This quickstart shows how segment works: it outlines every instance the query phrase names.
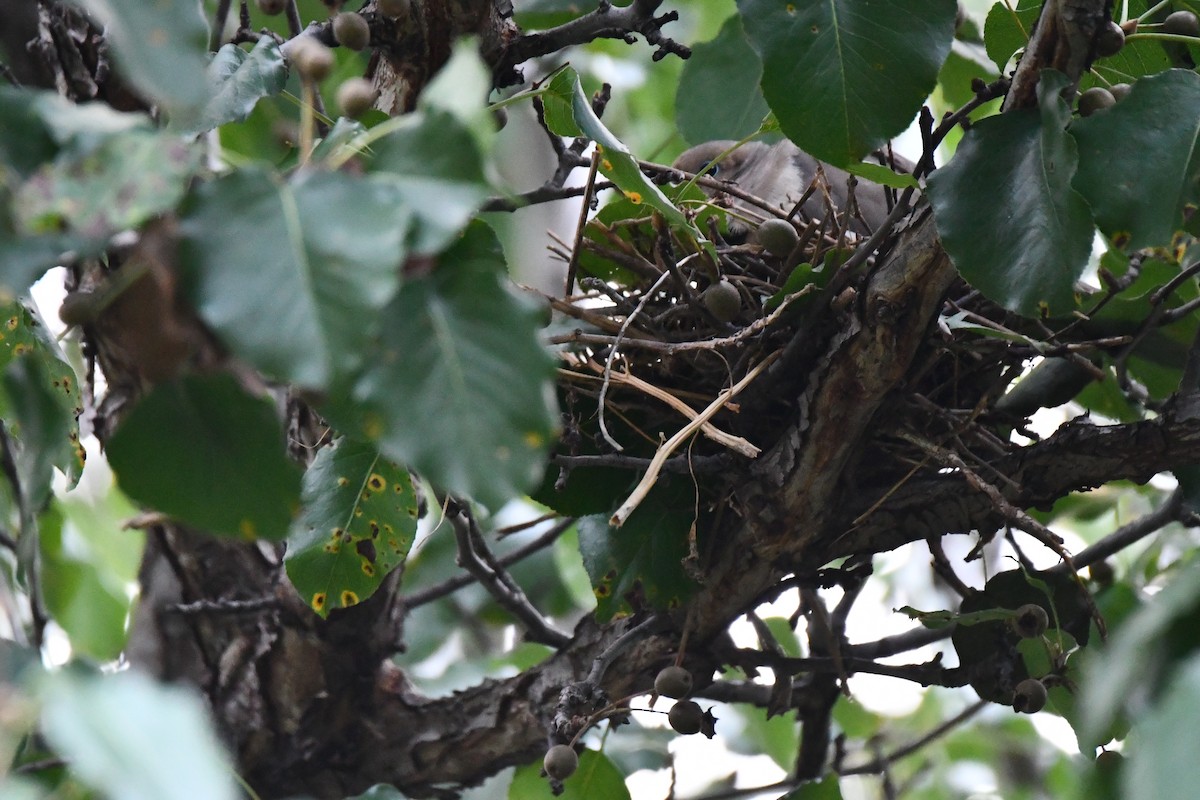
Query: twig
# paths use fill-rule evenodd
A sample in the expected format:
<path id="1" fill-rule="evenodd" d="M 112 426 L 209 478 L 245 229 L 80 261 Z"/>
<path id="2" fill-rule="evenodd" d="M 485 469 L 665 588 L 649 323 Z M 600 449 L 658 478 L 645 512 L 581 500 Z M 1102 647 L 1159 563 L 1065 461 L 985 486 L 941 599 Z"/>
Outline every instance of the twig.
<path id="1" fill-rule="evenodd" d="M 981 699 L 958 714 L 940 724 L 925 735 L 910 743 L 901 747 L 886 755 L 859 766 L 840 770 L 838 774 L 842 776 L 877 773 L 884 769 L 890 764 L 913 753 L 929 744 L 952 730 L 978 713 L 990 703 Z"/>
<path id="2" fill-rule="evenodd" d="M 630 386 L 667 404 L 689 419 L 695 419 L 697 412 L 676 396 L 635 376 L 627 369 L 622 372 L 614 372 L 609 375 L 611 381 Z M 722 431 L 710 422 L 706 422 L 701 427 L 701 432 L 714 441 L 742 455 L 752 458 L 756 457 L 762 450 L 745 439 Z M 588 361 L 587 365 L 596 371 L 600 371 L 600 366 L 593 361 Z"/>
<path id="3" fill-rule="evenodd" d="M 626 331 L 632 322 L 644 308 L 653 295 L 671 273 L 663 272 L 649 289 L 645 291 L 638 304 L 635 308 L 625 319 L 616 335 L 616 341 L 606 357 L 604 369 L 604 378 L 601 388 L 598 403 L 598 421 L 600 431 L 606 441 L 619 452 L 625 449 L 609 434 L 605 421 L 605 401 L 609 384 L 612 364 L 618 350 L 618 346 Z"/>
<path id="4" fill-rule="evenodd" d="M 736 385 L 721 391 L 713 402 L 678 432 L 658 448 L 646 473 L 630 495 L 618 510 L 610 517 L 609 524 L 614 527 L 620 527 L 645 498 L 656 482 L 663 463 L 675 450 L 706 422 L 723 408 L 726 402 L 746 388 L 751 382 L 779 356 L 778 351 L 771 354 L 752 369 Z"/>
<path id="5" fill-rule="evenodd" d="M 1143 538 L 1157 531 L 1169 523 L 1178 519 L 1184 497 L 1182 490 L 1176 489 L 1160 507 L 1120 527 L 1112 533 L 1076 554 L 1073 559 L 1076 568 L 1082 568 L 1096 563 L 1122 550 Z M 1048 571 L 1053 573 L 1068 574 L 1068 566 L 1065 562 L 1054 565 Z"/>
<path id="6" fill-rule="evenodd" d="M 450 594 L 478 580 L 475 575 L 469 573 L 456 575 L 438 584 L 412 593 L 403 597 L 404 607 L 411 609 L 428 603 Z M 575 518 L 565 518 L 535 539 L 505 555 L 498 558 L 497 563 L 504 568 L 522 560 L 537 551 L 551 544 L 575 523 Z"/>
<path id="7" fill-rule="evenodd" d="M 564 296 L 570 296 L 573 290 L 581 247 L 593 195 L 596 177 L 600 160 L 600 150 L 598 146 L 593 151 L 590 166 L 580 209 L 574 241 L 566 272 L 564 291 Z"/>
<path id="8" fill-rule="evenodd" d="M 594 659 L 586 680 L 595 685 L 599 686 L 608 669 L 619 655 L 631 645 L 641 639 L 651 634 L 668 628 L 668 620 L 663 616 L 656 614 L 624 632 L 614 640 Z"/>
<path id="9" fill-rule="evenodd" d="M 559 648 L 567 646 L 573 640 L 570 636 L 552 627 L 533 606 L 521 588 L 508 574 L 500 563 L 487 548 L 474 518 L 464 503 L 448 498 L 446 517 L 453 527 L 458 545 L 457 562 L 478 580 L 501 605 L 518 619 L 525 628 L 529 640 Z"/>

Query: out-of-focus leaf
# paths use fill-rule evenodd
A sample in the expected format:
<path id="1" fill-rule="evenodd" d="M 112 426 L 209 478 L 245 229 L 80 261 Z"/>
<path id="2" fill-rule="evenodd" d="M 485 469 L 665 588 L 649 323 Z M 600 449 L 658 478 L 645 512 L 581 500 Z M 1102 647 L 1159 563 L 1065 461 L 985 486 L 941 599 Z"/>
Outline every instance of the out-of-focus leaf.
<path id="1" fill-rule="evenodd" d="M 116 524 L 101 528 L 91 525 L 81 526 L 68 519 L 65 507 L 57 504 L 42 515 L 39 527 L 41 593 L 54 622 L 65 630 L 75 651 L 99 661 L 109 661 L 118 657 L 126 642 L 126 621 L 132 600 L 128 588 L 136 578 L 144 535 L 141 531 L 123 530 Z"/>
<path id="2" fill-rule="evenodd" d="M 406 800 L 405 796 L 392 786 L 384 784 L 377 784 L 361 794 L 346 800 Z"/>
<path id="3" fill-rule="evenodd" d="M 1071 113 L 1059 95 L 1067 79 L 1060 72 L 1044 71 L 1038 88 L 1042 111 L 1021 110 L 982 120 L 964 136 L 952 161 L 929 177 L 928 190 L 942 242 L 962 276 L 991 300 L 1026 316 L 1038 316 L 1044 312 L 1066 312 L 1074 307 L 1074 284 L 1086 265 L 1094 232 L 1087 203 L 1071 186 L 1076 161 L 1075 143 L 1064 129 Z"/>
<path id="4" fill-rule="evenodd" d="M 1137 716 L 1133 733 L 1131 753 L 1122 775 L 1125 796 L 1151 798 L 1155 800 L 1192 800 L 1200 783 L 1200 760 L 1195 757 L 1194 741 L 1195 723 L 1200 714 L 1200 655 L 1194 655 L 1179 666 L 1160 700 L 1144 713 Z"/>
<path id="5" fill-rule="evenodd" d="M 343 439 L 320 451 L 304 476 L 302 500 L 305 508 L 289 536 L 286 563 L 288 575 L 295 587 L 317 613 L 325 617 L 332 608 L 353 606 L 372 595 L 390 571 L 403 563 L 412 544 L 416 529 L 419 505 L 408 471 L 382 458 L 374 446 Z"/>
<path id="6" fill-rule="evenodd" d="M 953 41 L 956 9 L 954 0 L 831 0 L 819 3 L 781 3 L 776 0 L 739 0 L 738 5 L 750 42 L 760 54 L 763 65 L 762 90 L 784 133 L 804 150 L 833 165 L 844 166 L 860 160 L 906 128 L 934 86 Z"/>
<path id="7" fill-rule="evenodd" d="M 480 153 L 489 152 L 497 134 L 496 122 L 485 101 L 492 87 L 491 68 L 482 60 L 477 39 L 463 38 L 455 42 L 450 58 L 421 93 L 417 107 L 427 112 L 439 112 L 451 115 L 472 134 Z"/>
<path id="8" fill-rule="evenodd" d="M 1176 573 L 1169 584 L 1123 623 L 1120 630 L 1109 640 L 1104 658 L 1090 664 L 1084 675 L 1081 725 L 1077 732 L 1083 747 L 1093 747 L 1103 744 L 1102 735 L 1123 711 L 1133 720 L 1141 719 L 1175 658 L 1200 646 L 1194 622 L 1200 599 L 1200 563 L 1194 562 Z"/>
<path id="9" fill-rule="evenodd" d="M 564 792 L 556 796 L 551 792 L 549 780 L 541 775 L 541 762 L 520 767 L 515 771 L 508 795 L 509 800 L 573 800 L 595 800 L 600 797 L 606 800 L 629 800 L 630 795 L 624 781 L 625 777 L 603 753 L 586 749 L 580 754 L 578 770 L 563 782 Z"/>
<path id="10" fill-rule="evenodd" d="M 70 149 L 29 177 L 19 189 L 14 200 L 18 225 L 24 234 L 45 234 L 67 230 L 94 239 L 101 239 L 119 231 L 132 228 L 176 205 L 183 195 L 188 181 L 199 162 L 200 153 L 179 139 L 152 132 L 133 131 L 106 138 L 96 149 L 79 152 Z"/>
<path id="11" fill-rule="evenodd" d="M 101 22 L 119 71 L 137 89 L 169 111 L 183 113 L 202 106 L 208 98 L 208 87 L 205 77 L 208 32 L 198 4 L 191 0 L 157 0 L 149 4 L 141 0 L 72 0 Z"/>
<path id="12" fill-rule="evenodd" d="M 287 182 L 267 173 L 246 169 L 200 186 L 185 205 L 181 225 L 181 264 L 185 290 L 200 313 L 231 349 L 271 375 L 305 386 L 324 389 L 359 366 L 364 347 L 377 326 L 376 318 L 395 291 L 411 217 L 395 187 L 386 181 L 337 173 L 308 173 Z M 264 313 L 264 298 L 270 298 L 271 313 Z"/>
<path id="13" fill-rule="evenodd" d="M 717 139 L 740 139 L 756 132 L 769 110 L 759 86 L 762 75 L 762 63 L 746 38 L 740 16 L 734 15 L 728 18 L 714 39 L 694 45 L 691 57 L 685 62 L 676 94 L 676 121 L 680 132 L 686 140 L 694 144 Z"/>
<path id="14" fill-rule="evenodd" d="M 398 198 L 391 204 L 402 203 L 416 221 L 410 241 L 412 248 L 419 253 L 434 253 L 447 247 L 475 215 L 490 191 L 483 169 L 483 162 L 474 133 L 452 114 L 438 109 L 395 118 L 393 131 L 371 144 L 373 156 L 366 164 L 372 175 L 382 184 L 391 188 Z"/>
<path id="15" fill-rule="evenodd" d="M 675 608 L 690 596 L 695 587 L 684 571 L 682 563 L 688 552 L 688 536 L 693 520 L 693 486 L 677 479 L 669 484 L 659 483 L 621 528 L 614 529 L 609 526 L 606 516 L 584 517 L 578 524 L 581 554 L 597 598 L 597 619 L 604 620 L 627 614 L 644 605 L 660 609 Z"/>
<path id="16" fill-rule="evenodd" d="M 1137 81 L 1127 97 L 1114 107 L 1075 122 L 1070 129 L 1078 144 L 1079 163 L 1073 186 L 1086 198 L 1101 230 L 1114 241 L 1130 251 L 1148 247 L 1170 245 L 1172 234 L 1183 225 L 1184 208 L 1200 200 L 1197 178 L 1200 162 L 1200 75 L 1193 71 L 1175 69 Z"/>
<path id="17" fill-rule="evenodd" d="M 157 386 L 127 416 L 107 444 L 108 458 L 122 490 L 132 499 L 199 528 L 223 535 L 274 540 L 284 538 L 299 504 L 300 478 L 298 469 L 286 456 L 282 429 L 271 402 L 246 394 L 231 375 L 192 376 Z"/>
<path id="18" fill-rule="evenodd" d="M 737 705 L 727 707 L 732 714 L 732 718 L 727 720 L 722 716 L 719 726 L 723 736 L 728 737 L 729 747 L 733 752 L 745 755 L 767 755 L 782 769 L 789 770 L 794 767 L 799 740 L 799 726 L 795 713 L 789 712 L 768 719 L 765 711 L 761 708 Z M 701 702 L 702 708 L 708 709 L 708 704 Z"/>
<path id="19" fill-rule="evenodd" d="M 207 69 L 209 96 L 204 108 L 194 119 L 180 118 L 171 120 L 173 128 L 195 132 L 209 130 L 229 122 L 245 120 L 261 98 L 279 93 L 284 87 L 288 75 L 287 66 L 276 42 L 270 36 L 263 36 L 251 51 L 247 51 L 232 43 L 226 44 L 216 53 Z"/>
<path id="20" fill-rule="evenodd" d="M 501 284 L 506 269 L 498 239 L 483 223 L 474 223 L 454 246 L 439 256 L 430 276 L 407 281 L 384 313 L 378 344 L 351 390 L 335 392 L 323 409 L 348 434 L 376 442 L 383 455 L 409 466 L 442 489 L 467 495 L 494 509 L 535 484 L 544 470 L 544 456 L 558 424 L 550 385 L 554 365 L 537 340 L 538 314 Z"/>
<path id="21" fill-rule="evenodd" d="M 233 779 L 233 768 L 211 729 L 203 703 L 192 692 L 181 687 L 160 685 L 136 670 L 104 676 L 64 671 L 47 675 L 41 685 L 43 733 L 80 779 L 110 797 L 125 800 L 235 800 L 238 796 Z"/>

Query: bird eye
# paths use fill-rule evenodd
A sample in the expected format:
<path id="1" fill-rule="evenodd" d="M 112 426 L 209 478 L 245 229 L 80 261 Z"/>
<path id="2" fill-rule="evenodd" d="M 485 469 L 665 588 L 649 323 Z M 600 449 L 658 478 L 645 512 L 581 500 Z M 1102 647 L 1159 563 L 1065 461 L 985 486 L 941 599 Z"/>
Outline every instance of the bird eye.
<path id="1" fill-rule="evenodd" d="M 720 165 L 707 160 L 702 163 L 697 171 L 697 174 L 706 174 L 712 177 L 716 177 L 720 169 Z"/>

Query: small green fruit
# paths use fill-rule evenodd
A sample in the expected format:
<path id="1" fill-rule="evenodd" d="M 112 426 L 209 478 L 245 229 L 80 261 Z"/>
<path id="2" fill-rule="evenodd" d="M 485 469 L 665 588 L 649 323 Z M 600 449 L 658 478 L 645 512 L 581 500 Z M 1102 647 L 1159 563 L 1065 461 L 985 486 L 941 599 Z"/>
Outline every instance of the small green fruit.
<path id="1" fill-rule="evenodd" d="M 336 96 L 336 102 L 343 115 L 349 118 L 356 119 L 360 117 L 370 109 L 378 97 L 378 93 L 369 80 L 362 78 L 353 78 L 345 81 L 338 89 Z"/>
<path id="2" fill-rule="evenodd" d="M 578 769 L 579 757 L 571 746 L 564 744 L 559 744 L 552 747 L 546 754 L 544 758 L 543 767 L 547 775 L 555 780 L 562 781 L 568 778 Z"/>
<path id="3" fill-rule="evenodd" d="M 656 693 L 662 696 L 674 699 L 684 698 L 692 690 L 693 680 L 690 672 L 680 666 L 668 666 L 661 670 L 657 675 L 654 682 L 654 688 Z"/>
<path id="4" fill-rule="evenodd" d="M 1131 84 L 1127 83 L 1118 83 L 1112 85 L 1109 89 L 1115 100 L 1119 102 L 1125 98 L 1131 92 Z"/>
<path id="5" fill-rule="evenodd" d="M 270 16 L 275 16 L 283 12 L 287 4 L 287 0 L 256 0 L 256 4 L 259 10 L 264 14 Z"/>
<path id="6" fill-rule="evenodd" d="M 702 293 L 701 298 L 708 311 L 720 322 L 730 322 L 737 317 L 741 309 L 741 299 L 740 294 L 735 286 L 724 280 L 711 285 Z"/>
<path id="7" fill-rule="evenodd" d="M 370 43 L 371 33 L 368 23 L 361 15 L 351 12 L 343 12 L 338 14 L 333 18 L 332 27 L 335 38 L 339 44 L 352 50 L 360 51 L 366 48 Z"/>
<path id="8" fill-rule="evenodd" d="M 1087 117 L 1099 111 L 1115 105 L 1116 99 L 1110 90 L 1102 87 L 1093 87 L 1083 92 L 1080 96 L 1078 102 L 1078 110 L 1081 117 Z"/>
<path id="9" fill-rule="evenodd" d="M 1013 707 L 1017 712 L 1031 714 L 1036 713 L 1044 708 L 1048 698 L 1048 694 L 1046 688 L 1042 682 L 1033 678 L 1029 678 L 1020 682 L 1014 690 Z"/>
<path id="10" fill-rule="evenodd" d="M 1195 13 L 1187 10 L 1181 10 L 1168 15 L 1162 24 L 1162 33 L 1194 37 L 1200 37 L 1200 20 Z"/>
<path id="11" fill-rule="evenodd" d="M 325 79 L 331 73 L 334 63 L 334 58 L 332 52 L 328 47 L 309 36 L 303 36 L 295 42 L 290 55 L 290 59 L 303 79 L 314 82 L 319 82 Z"/>
<path id="12" fill-rule="evenodd" d="M 691 735 L 701 731 L 704 715 L 699 705 L 693 701 L 687 700 L 682 700 L 675 703 L 667 716 L 671 727 L 677 732 L 684 735 Z"/>
<path id="13" fill-rule="evenodd" d="M 786 221 L 781 219 L 767 219 L 752 234 L 752 241 L 760 245 L 770 254 L 781 258 L 790 254 L 797 244 L 799 237 L 794 227 Z"/>
<path id="14" fill-rule="evenodd" d="M 1112 56 L 1119 52 L 1125 44 L 1125 33 L 1119 24 L 1111 20 L 1097 33 L 1096 44 L 1096 56 L 1102 58 Z"/>
<path id="15" fill-rule="evenodd" d="M 1017 633 L 1023 638 L 1029 639 L 1041 637 L 1048 628 L 1049 620 L 1048 614 L 1042 606 L 1030 603 L 1022 606 L 1017 610 L 1013 621 L 1013 625 Z"/>
<path id="16" fill-rule="evenodd" d="M 396 18 L 405 17 L 409 15 L 411 8 L 410 0 L 377 0 L 376 7 L 379 13 L 390 18 Z"/>

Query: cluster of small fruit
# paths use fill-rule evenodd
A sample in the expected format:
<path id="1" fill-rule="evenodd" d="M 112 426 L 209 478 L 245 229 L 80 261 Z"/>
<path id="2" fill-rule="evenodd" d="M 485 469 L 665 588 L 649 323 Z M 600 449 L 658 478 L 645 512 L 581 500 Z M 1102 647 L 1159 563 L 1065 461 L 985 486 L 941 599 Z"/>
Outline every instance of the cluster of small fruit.
<path id="1" fill-rule="evenodd" d="M 760 246 L 766 254 L 781 259 L 788 258 L 799 242 L 799 234 L 791 222 L 773 217 L 763 222 L 750 234 L 749 243 Z M 701 295 L 701 299 L 708 311 L 720 322 L 732 322 L 740 314 L 742 306 L 741 294 L 735 286 L 727 280 L 723 278 L 708 287 Z"/>
<path id="2" fill-rule="evenodd" d="M 676 700 L 668 714 L 669 725 L 679 734 L 690 735 L 698 733 L 705 729 L 706 718 L 709 722 L 709 733 L 711 737 L 711 710 L 706 714 L 696 702 L 686 698 L 693 688 L 693 679 L 691 673 L 682 667 L 673 665 L 664 668 L 657 675 L 654 682 L 654 692 L 658 695 Z M 579 762 L 578 754 L 572 744 L 557 744 L 550 748 L 544 757 L 543 768 L 546 774 L 554 780 L 563 781 L 577 770 Z"/>
<path id="3" fill-rule="evenodd" d="M 330 48 L 311 36 L 301 36 L 294 40 L 288 58 L 304 80 L 316 84 L 328 77 L 334 67 L 334 58 Z M 371 44 L 371 31 L 369 23 L 360 13 L 341 12 L 334 15 L 331 21 L 332 34 L 338 45 L 356 51 L 365 50 Z M 342 83 L 336 94 L 337 105 L 343 115 L 350 118 L 358 118 L 373 106 L 379 94 L 366 78 L 351 78 Z M 380 15 L 395 20 L 405 18 L 411 13 L 411 0 L 377 0 L 376 9 Z M 288 0 L 257 0 L 258 7 L 264 14 L 273 15 L 282 13 Z"/>
<path id="4" fill-rule="evenodd" d="M 1103 109 L 1111 107 L 1126 96 L 1131 88 L 1129 83 L 1117 83 L 1108 87 L 1096 86 L 1083 91 L 1078 98 L 1077 107 L 1080 117 L 1087 117 Z M 1095 53 L 1097 58 L 1105 58 L 1115 55 L 1124 47 L 1126 35 L 1133 33 L 1139 28 L 1139 21 L 1135 18 L 1121 24 L 1111 21 L 1096 37 Z M 1197 39 L 1196 44 L 1200 44 L 1200 18 L 1190 10 L 1181 10 L 1171 13 L 1163 21 L 1156 32 L 1170 36 Z"/>
<path id="5" fill-rule="evenodd" d="M 1013 710 L 1022 713 L 1033 714 L 1043 709 L 1048 699 L 1047 687 L 1042 680 L 1030 677 L 1019 682 L 1014 689 L 1013 700 Z M 1031 603 L 1020 607 L 1015 613 L 1012 623 L 1015 630 L 1022 638 L 1029 639 L 1041 638 L 1047 631 L 1049 624 L 1048 612 L 1042 606 Z"/>

